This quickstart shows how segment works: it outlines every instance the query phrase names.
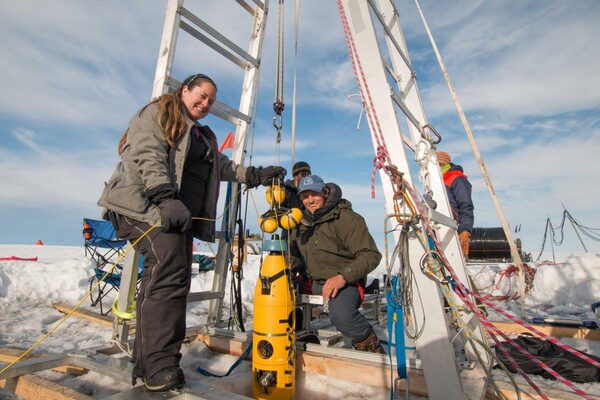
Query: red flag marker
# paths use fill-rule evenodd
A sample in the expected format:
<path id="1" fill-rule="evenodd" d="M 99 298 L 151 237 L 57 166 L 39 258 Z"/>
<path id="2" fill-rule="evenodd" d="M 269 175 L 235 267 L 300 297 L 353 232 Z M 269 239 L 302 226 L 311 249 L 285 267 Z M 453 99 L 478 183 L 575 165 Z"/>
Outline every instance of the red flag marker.
<path id="1" fill-rule="evenodd" d="M 219 152 L 223 152 L 226 149 L 233 148 L 235 143 L 235 138 L 232 131 L 230 131 L 222 144 L 219 150 Z"/>

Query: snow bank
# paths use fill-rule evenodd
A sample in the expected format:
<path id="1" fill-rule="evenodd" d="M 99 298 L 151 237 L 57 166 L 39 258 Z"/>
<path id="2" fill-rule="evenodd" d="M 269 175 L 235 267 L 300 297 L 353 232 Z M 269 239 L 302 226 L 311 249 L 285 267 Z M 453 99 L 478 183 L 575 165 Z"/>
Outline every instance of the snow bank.
<path id="1" fill-rule="evenodd" d="M 0 246 L 0 256 L 38 257 L 38 261 L 2 261 L 0 271 L 0 296 L 13 301 L 20 301 L 25 300 L 36 303 L 44 303 L 60 301 L 77 302 L 88 292 L 88 279 L 92 272 L 91 261 L 84 257 L 84 251 L 82 247 L 55 246 Z"/>
<path id="2" fill-rule="evenodd" d="M 600 300 L 600 254 L 587 254 L 578 256 L 570 256 L 563 265 L 543 265 L 537 268 L 532 289 L 529 294 L 530 302 L 540 305 L 561 306 L 569 308 L 589 308 L 594 301 Z"/>

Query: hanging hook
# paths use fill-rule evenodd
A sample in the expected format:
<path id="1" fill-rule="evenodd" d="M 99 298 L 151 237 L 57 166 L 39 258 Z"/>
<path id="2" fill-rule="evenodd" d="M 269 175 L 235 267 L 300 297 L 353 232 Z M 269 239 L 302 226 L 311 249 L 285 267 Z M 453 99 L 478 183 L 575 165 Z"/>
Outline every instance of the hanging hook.
<path id="1" fill-rule="evenodd" d="M 273 103 L 273 108 L 274 112 L 273 123 L 274 128 L 278 131 L 278 136 L 280 136 L 280 132 L 279 132 L 282 128 L 283 122 L 282 113 L 284 109 L 285 106 L 283 102 L 278 100 Z"/>

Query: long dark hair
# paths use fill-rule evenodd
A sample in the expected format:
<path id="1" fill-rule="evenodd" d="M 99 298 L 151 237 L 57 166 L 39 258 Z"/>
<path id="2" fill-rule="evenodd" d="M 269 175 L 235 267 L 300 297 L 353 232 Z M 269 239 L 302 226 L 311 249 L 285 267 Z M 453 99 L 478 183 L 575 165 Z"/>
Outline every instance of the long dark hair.
<path id="1" fill-rule="evenodd" d="M 182 101 L 182 93 L 184 86 L 190 90 L 204 82 L 210 83 L 217 89 L 215 82 L 209 76 L 202 74 L 196 74 L 190 76 L 184 80 L 180 87 L 174 93 L 167 93 L 162 95 L 148 104 L 140 111 L 139 116 L 150 104 L 158 103 L 159 109 L 154 118 L 163 131 L 168 144 L 174 148 L 179 139 L 185 132 L 187 126 L 185 116 L 183 112 L 184 108 Z M 127 140 L 128 128 L 122 136 L 118 145 L 118 154 L 122 155 Z"/>

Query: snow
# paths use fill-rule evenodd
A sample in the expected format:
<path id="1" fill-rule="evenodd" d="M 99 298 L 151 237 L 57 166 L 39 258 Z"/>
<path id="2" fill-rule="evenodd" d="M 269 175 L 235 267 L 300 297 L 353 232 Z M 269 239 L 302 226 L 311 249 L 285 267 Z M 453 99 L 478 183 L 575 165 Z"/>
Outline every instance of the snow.
<path id="1" fill-rule="evenodd" d="M 558 314 L 565 313 L 583 315 L 588 319 L 594 319 L 590 306 L 593 302 L 600 300 L 600 256 L 592 254 L 569 257 L 563 265 L 545 265 L 539 268 L 535 276 L 534 285 L 530 294 L 530 300 L 533 304 L 550 307 L 545 312 Z"/>
<path id="2" fill-rule="evenodd" d="M 92 262 L 84 256 L 84 247 L 12 245 L 0 245 L 0 256 L 38 257 L 38 261 L 0 261 L 0 347 L 27 349 L 57 324 L 65 316 L 53 308 L 52 303 L 60 302 L 72 305 L 79 303 L 88 293 Z M 538 266 L 533 285 L 526 302 L 529 316 L 595 319 L 589 304 L 599 299 L 594 295 L 600 292 L 600 255 L 589 254 L 568 257 L 563 264 Z M 201 367 L 215 373 L 225 373 L 238 357 L 213 353 L 201 342 L 184 343 L 182 365 L 191 389 L 199 382 L 249 396 L 251 392 L 250 379 L 251 363 L 245 360 L 227 379 L 207 378 L 197 372 L 196 368 Z M 67 319 L 54 333 L 40 343 L 34 352 L 47 353 L 61 353 L 81 350 L 107 343 L 111 336 L 111 329 L 73 317 Z M 348 399 L 387 398 L 390 394 L 379 388 L 346 382 L 308 373 L 299 373 L 297 377 L 297 398 L 323 399 L 344 398 Z M 131 386 L 92 372 L 79 377 L 45 370 L 41 376 L 97 398 L 108 396 L 129 388 Z M 261 259 L 259 255 L 248 255 L 242 285 L 244 312 L 247 317 L 246 329 L 251 329 L 253 293 Z M 477 287 L 487 287 L 500 281 L 500 272 L 507 264 L 473 266 L 470 271 Z M 208 310 L 208 303 L 202 302 L 188 305 L 188 327 L 204 324 Z M 199 272 L 196 265 L 193 269 L 192 292 L 211 290 L 213 272 Z M 578 340 L 563 340 L 569 344 L 595 355 L 600 354 L 600 346 L 594 342 Z M 510 280 L 516 289 L 515 274 L 493 290 L 494 295 L 505 294 Z M 577 385 L 592 394 L 600 394 L 599 384 Z M 229 284 L 224 305 L 224 319 L 229 316 Z M 517 311 L 518 303 L 513 301 L 501 305 Z M 80 308 L 97 312 L 86 299 Z M 383 270 L 380 266 L 371 276 L 381 278 Z M 0 390 L 0 399 L 15 398 Z M 536 382 L 550 383 L 536 376 Z M 554 386 L 564 389 L 561 384 L 554 382 Z M 495 375 L 502 376 L 502 371 L 495 371 Z M 384 333 L 383 329 L 377 329 L 378 334 Z"/>
<path id="3" fill-rule="evenodd" d="M 595 320 L 595 315 L 591 310 L 591 303 L 600 300 L 600 255 L 596 254 L 569 255 L 564 262 L 558 263 L 543 262 L 535 265 L 535 273 L 533 283 L 525 302 L 529 317 L 559 318 L 581 320 Z M 480 293 L 498 296 L 518 294 L 518 274 L 503 276 L 498 272 L 509 267 L 507 264 L 470 265 L 470 274 L 475 285 L 479 289 Z M 503 303 L 515 313 L 519 309 L 518 302 Z"/>

